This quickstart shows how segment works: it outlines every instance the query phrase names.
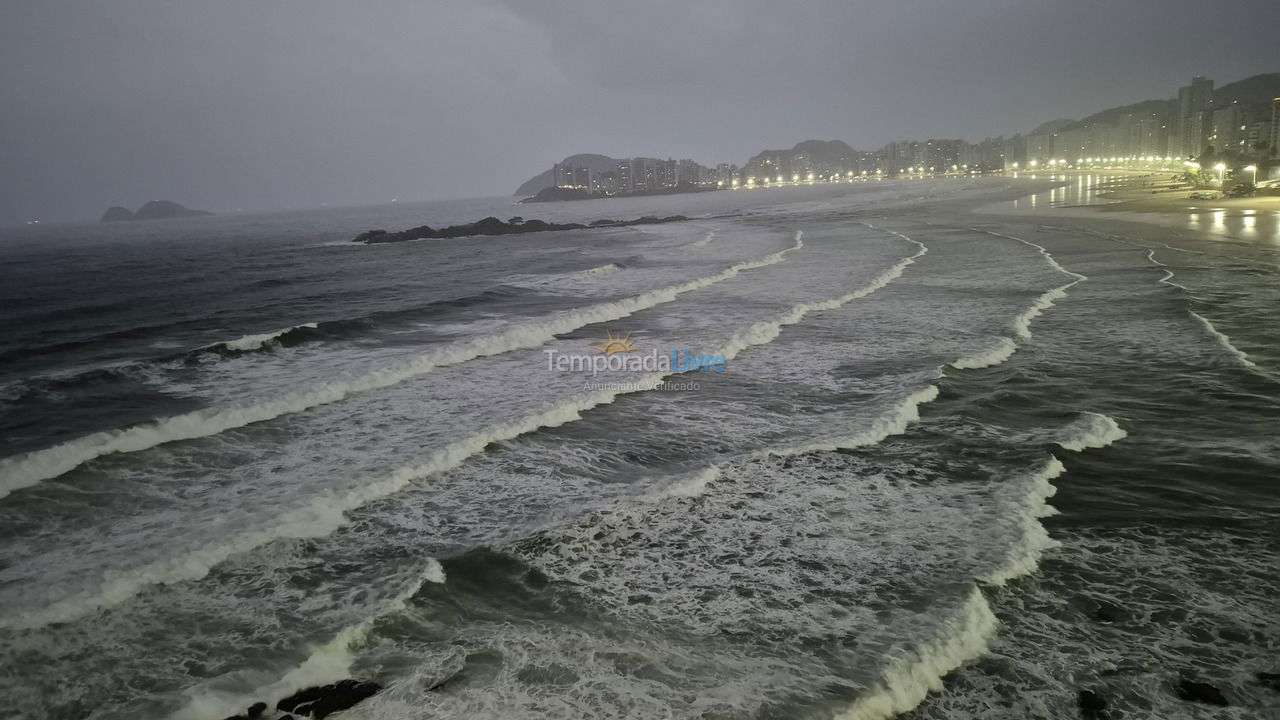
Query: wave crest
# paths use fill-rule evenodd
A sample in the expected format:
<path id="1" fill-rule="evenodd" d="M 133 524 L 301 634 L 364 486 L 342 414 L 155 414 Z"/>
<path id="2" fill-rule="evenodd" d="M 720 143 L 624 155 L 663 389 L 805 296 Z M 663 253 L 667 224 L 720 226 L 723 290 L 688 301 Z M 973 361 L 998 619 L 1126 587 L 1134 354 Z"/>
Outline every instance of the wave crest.
<path id="1" fill-rule="evenodd" d="M 1080 419 L 1068 426 L 1062 439 L 1058 440 L 1058 444 L 1065 449 L 1079 452 L 1087 449 L 1105 447 L 1128 436 L 1127 432 L 1111 417 L 1099 413 L 1085 412 Z"/>

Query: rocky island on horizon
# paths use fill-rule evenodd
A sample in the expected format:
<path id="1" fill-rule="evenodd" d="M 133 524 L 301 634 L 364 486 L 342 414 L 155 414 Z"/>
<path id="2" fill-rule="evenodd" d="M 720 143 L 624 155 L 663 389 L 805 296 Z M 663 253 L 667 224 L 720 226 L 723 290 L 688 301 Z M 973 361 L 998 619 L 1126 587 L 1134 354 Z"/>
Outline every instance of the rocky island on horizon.
<path id="1" fill-rule="evenodd" d="M 135 212 L 119 206 L 114 206 L 108 209 L 100 219 L 100 222 L 115 222 L 205 216 L 214 214 L 206 211 L 187 208 L 175 202 L 164 200 L 147 202 Z"/>

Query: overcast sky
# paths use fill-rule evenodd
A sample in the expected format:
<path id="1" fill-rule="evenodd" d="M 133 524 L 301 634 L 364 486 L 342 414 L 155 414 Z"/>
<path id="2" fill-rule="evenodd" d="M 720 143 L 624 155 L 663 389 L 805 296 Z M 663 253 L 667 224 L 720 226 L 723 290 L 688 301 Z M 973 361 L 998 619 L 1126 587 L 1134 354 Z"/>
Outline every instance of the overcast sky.
<path id="1" fill-rule="evenodd" d="M 217 211 L 505 194 L 566 155 L 578 152 L 694 158 L 706 164 L 741 163 L 760 149 L 786 147 L 806 138 L 842 139 L 862 150 L 907 138 L 984 136 L 1025 132 L 1046 119 L 1074 117 L 1135 100 L 1171 96 L 1192 74 L 1207 74 L 1221 84 L 1261 72 L 1280 71 L 1280 3 L 1275 0 L 652 0 L 31 0 L 0 0 L 0 224 L 33 219 L 95 218 L 107 207 L 163 199 Z"/>

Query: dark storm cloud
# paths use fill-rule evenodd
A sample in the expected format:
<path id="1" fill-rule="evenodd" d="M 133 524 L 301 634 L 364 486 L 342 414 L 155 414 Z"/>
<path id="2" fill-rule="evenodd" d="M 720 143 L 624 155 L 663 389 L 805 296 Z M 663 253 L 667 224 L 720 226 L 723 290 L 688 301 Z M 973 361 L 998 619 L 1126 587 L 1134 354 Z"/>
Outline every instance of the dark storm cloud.
<path id="1" fill-rule="evenodd" d="M 765 146 L 787 146 L 807 137 L 840 138 L 865 149 L 906 137 L 977 137 L 1028 130 L 1039 122 L 1149 97 L 1169 97 L 1191 74 L 1205 73 L 1222 82 L 1280 68 L 1272 32 L 1280 13 L 1273 1 L 1214 3 L 1177 0 L 1030 2 L 1025 0 L 809 2 L 702 0 L 634 2 L 560 0 L 343 2 L 309 0 L 198 2 L 134 0 L 63 2 L 9 3 L 0 19 L 0 138 L 0 221 L 97 215 L 105 206 L 165 198 L 217 210 L 507 193 L 529 175 L 573 151 L 693 157 L 706 163 L 739 162 Z"/>

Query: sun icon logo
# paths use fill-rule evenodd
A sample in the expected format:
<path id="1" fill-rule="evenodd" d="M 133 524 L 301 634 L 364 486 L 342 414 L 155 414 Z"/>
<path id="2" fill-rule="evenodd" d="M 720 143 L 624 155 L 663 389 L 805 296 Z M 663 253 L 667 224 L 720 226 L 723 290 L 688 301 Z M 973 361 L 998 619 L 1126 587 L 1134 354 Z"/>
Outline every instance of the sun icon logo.
<path id="1" fill-rule="evenodd" d="M 634 351 L 640 348 L 631 341 L 631 332 L 624 336 L 615 336 L 611 331 L 607 331 L 607 340 L 591 344 L 590 347 L 600 351 L 607 357 L 617 353 L 625 353 Z"/>

